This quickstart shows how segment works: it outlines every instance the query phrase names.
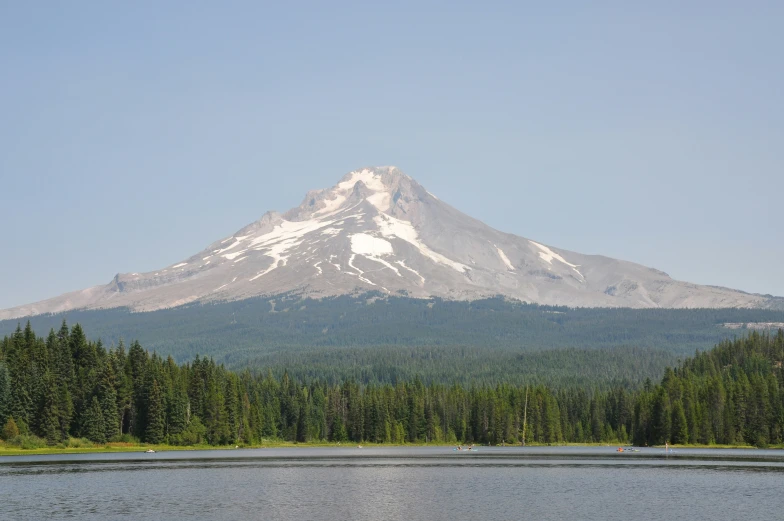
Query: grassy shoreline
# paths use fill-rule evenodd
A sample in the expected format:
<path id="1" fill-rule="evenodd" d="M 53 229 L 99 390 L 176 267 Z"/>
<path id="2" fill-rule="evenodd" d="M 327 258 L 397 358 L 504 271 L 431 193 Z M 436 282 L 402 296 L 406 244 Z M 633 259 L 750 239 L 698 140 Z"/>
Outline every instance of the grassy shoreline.
<path id="1" fill-rule="evenodd" d="M 263 444 L 236 446 L 220 446 L 204 445 L 184 446 L 122 443 L 118 442 L 101 445 L 78 447 L 49 447 L 25 449 L 0 443 L 0 456 L 47 455 L 99 453 L 144 452 L 151 449 L 156 452 L 255 449 L 280 448 L 351 448 L 357 446 L 351 443 L 339 444 L 331 442 L 316 442 L 298 443 L 282 441 L 271 441 Z M 605 447 L 612 448 L 620 446 L 628 447 L 628 444 L 588 443 L 563 443 L 561 444 L 529 444 L 528 447 Z M 756 447 L 748 445 L 713 445 L 687 444 L 685 445 L 669 445 L 674 449 L 756 449 Z M 361 447 L 454 447 L 455 444 L 436 443 L 406 444 L 363 443 Z M 771 449 L 784 449 L 784 444 L 767 447 Z M 658 448 L 663 449 L 664 447 L 655 446 L 650 448 Z M 519 445 L 507 445 L 507 447 L 515 447 Z"/>

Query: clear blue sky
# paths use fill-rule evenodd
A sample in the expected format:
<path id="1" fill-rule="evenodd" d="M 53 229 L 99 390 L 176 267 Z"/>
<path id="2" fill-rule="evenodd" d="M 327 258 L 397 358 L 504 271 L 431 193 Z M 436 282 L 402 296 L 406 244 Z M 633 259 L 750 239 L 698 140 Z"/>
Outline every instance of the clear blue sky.
<path id="1" fill-rule="evenodd" d="M 366 165 L 396 165 L 448 203 L 497 228 L 565 249 L 613 256 L 662 269 L 679 279 L 784 296 L 784 131 L 783 2 L 556 2 L 298 2 L 0 2 L 0 309 L 107 282 L 117 272 L 148 271 L 178 261 L 251 222 L 270 209 L 285 210 L 299 203 L 307 190 L 331 186 L 347 171 Z"/>

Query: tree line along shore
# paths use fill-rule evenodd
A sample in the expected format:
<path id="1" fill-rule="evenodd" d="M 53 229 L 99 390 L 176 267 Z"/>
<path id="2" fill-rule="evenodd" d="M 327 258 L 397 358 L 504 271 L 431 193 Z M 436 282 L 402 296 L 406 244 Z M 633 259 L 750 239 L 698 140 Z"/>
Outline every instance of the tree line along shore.
<path id="1" fill-rule="evenodd" d="M 146 444 L 162 447 L 255 446 L 294 443 L 458 444 L 467 443 L 490 445 L 587 443 L 653 445 L 717 445 L 766 447 L 784 442 L 784 331 L 769 333 L 752 332 L 742 338 L 724 341 L 665 371 L 660 381 L 607 388 L 549 386 L 545 384 L 426 384 L 417 378 L 393 384 L 365 384 L 350 380 L 335 384 L 313 379 L 307 381 L 260 370 L 231 371 L 209 359 L 198 357 L 185 365 L 146 351 L 137 341 L 107 348 L 99 341 L 89 341 L 80 325 L 69 327 L 64 321 L 59 330 L 51 330 L 45 338 L 38 337 L 29 324 L 1 340 L 0 354 L 0 450 L 95 450 L 133 448 Z"/>

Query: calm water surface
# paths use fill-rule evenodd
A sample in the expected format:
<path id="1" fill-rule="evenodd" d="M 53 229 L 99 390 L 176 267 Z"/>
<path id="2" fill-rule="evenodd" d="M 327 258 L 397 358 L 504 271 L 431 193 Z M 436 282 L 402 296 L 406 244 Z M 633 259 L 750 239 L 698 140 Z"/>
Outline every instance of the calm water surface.
<path id="1" fill-rule="evenodd" d="M 304 448 L 179 452 L 0 457 L 0 520 L 70 519 L 89 520 L 133 519 L 154 520 L 244 520 L 249 519 L 347 520 L 360 519 L 443 520 L 466 519 L 511 520 L 637 520 L 688 519 L 695 520 L 784 519 L 784 451 L 743 450 L 679 450 L 667 455 L 660 449 L 642 449 L 639 453 L 619 454 L 613 448 L 480 448 L 476 453 L 456 452 L 448 448 Z"/>

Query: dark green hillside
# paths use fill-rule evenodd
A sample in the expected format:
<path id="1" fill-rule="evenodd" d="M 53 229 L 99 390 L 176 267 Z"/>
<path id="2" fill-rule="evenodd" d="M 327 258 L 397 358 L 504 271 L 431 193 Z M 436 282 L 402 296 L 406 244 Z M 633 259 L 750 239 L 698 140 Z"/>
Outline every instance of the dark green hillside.
<path id="1" fill-rule="evenodd" d="M 196 354 L 207 355 L 234 368 L 249 366 L 270 368 L 279 374 L 284 366 L 293 374 L 339 380 L 350 376 L 362 381 L 393 382 L 416 374 L 429 381 L 519 381 L 521 377 L 577 381 L 584 379 L 643 381 L 645 377 L 657 377 L 664 366 L 699 349 L 706 349 L 722 340 L 744 332 L 720 327 L 725 322 L 763 322 L 784 321 L 784 312 L 760 310 L 677 310 L 577 309 L 521 304 L 498 298 L 469 302 L 382 297 L 371 294 L 360 297 L 341 297 L 317 300 L 288 297 L 188 306 L 147 313 L 130 313 L 126 310 L 80 311 L 30 318 L 34 330 L 58 329 L 63 319 L 83 325 L 93 338 L 101 338 L 106 345 L 116 345 L 120 339 L 138 339 L 145 347 L 181 362 L 192 359 Z M 0 335 L 13 333 L 19 321 L 0 322 Z M 553 350 L 571 350 L 548 354 L 542 352 Z"/>
<path id="2" fill-rule="evenodd" d="M 303 380 L 318 379 L 336 384 L 349 378 L 364 383 L 393 383 L 421 378 L 425 383 L 457 383 L 468 385 L 475 383 L 544 383 L 558 387 L 589 387 L 605 388 L 611 385 L 637 386 L 649 378 L 658 378 L 663 368 L 677 362 L 676 356 L 663 350 L 622 347 L 593 349 L 580 349 L 570 348 L 523 352 L 506 349 L 491 349 L 476 347 L 417 347 L 397 346 L 393 347 L 299 349 L 274 352 L 262 355 L 249 361 L 249 367 L 271 370 L 274 375 L 281 377 L 284 371 L 295 378 Z"/>

